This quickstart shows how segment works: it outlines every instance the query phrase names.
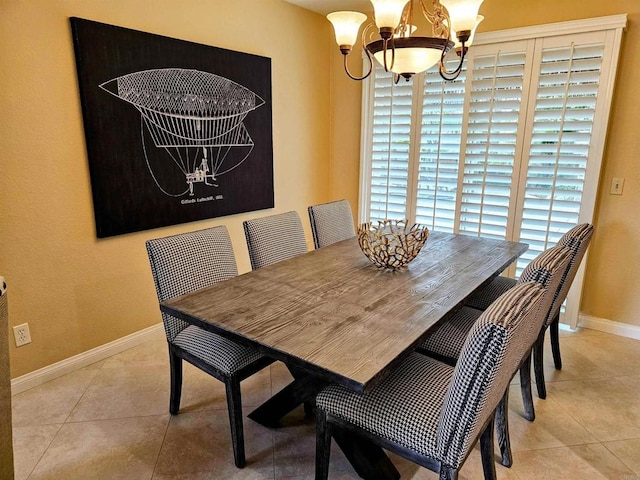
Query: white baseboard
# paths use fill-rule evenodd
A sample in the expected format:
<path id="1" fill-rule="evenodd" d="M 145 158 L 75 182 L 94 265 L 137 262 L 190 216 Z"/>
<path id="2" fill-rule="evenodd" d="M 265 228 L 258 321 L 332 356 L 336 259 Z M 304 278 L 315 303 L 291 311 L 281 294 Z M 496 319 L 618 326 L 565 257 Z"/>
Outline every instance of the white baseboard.
<path id="1" fill-rule="evenodd" d="M 578 320 L 578 326 L 630 338 L 640 340 L 640 326 L 618 322 L 606 319 L 580 314 Z"/>
<path id="2" fill-rule="evenodd" d="M 162 322 L 152 326 L 90 350 L 37 370 L 16 378 L 11 381 L 12 396 L 52 380 L 76 370 L 97 362 L 128 349 L 134 347 L 147 341 L 158 335 L 164 335 L 164 331 Z"/>

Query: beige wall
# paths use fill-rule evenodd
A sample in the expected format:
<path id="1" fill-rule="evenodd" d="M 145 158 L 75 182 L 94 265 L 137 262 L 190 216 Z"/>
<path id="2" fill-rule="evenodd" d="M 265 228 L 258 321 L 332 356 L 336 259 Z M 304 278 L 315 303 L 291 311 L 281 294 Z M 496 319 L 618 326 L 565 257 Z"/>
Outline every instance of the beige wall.
<path id="1" fill-rule="evenodd" d="M 307 226 L 306 206 L 329 199 L 329 46 L 325 40 L 331 31 L 324 18 L 279 0 L 0 0 L 0 115 L 3 123 L 0 144 L 0 272 L 10 284 L 12 293 L 10 317 L 12 325 L 29 322 L 33 343 L 16 349 L 11 341 L 12 377 L 16 377 L 106 343 L 161 321 L 144 246 L 147 239 L 226 223 L 230 231 L 241 272 L 250 269 L 241 223 L 245 218 L 296 209 Z M 104 239 L 96 240 L 87 159 L 69 21 L 70 15 L 172 37 L 264 56 L 272 58 L 275 209 L 180 225 Z"/>
<path id="2" fill-rule="evenodd" d="M 480 11 L 486 18 L 479 31 L 489 31 L 624 13 L 628 13 L 628 27 L 624 35 L 616 90 L 613 103 L 607 145 L 604 158 L 595 219 L 596 232 L 590 250 L 586 273 L 586 280 L 581 306 L 581 313 L 596 317 L 640 326 L 640 248 L 640 224 L 638 210 L 640 203 L 640 136 L 638 132 L 638 120 L 640 116 L 640 103 L 638 99 L 637 82 L 640 77 L 640 0 L 485 0 Z M 341 108 L 332 108 L 332 176 L 332 196 L 357 199 L 358 167 L 360 120 L 360 84 L 347 80 L 341 69 L 339 54 L 336 48 L 332 62 L 332 98 Z M 611 196 L 608 192 L 613 177 L 626 178 L 623 196 Z M 352 65 L 357 65 L 356 58 L 351 58 Z"/>

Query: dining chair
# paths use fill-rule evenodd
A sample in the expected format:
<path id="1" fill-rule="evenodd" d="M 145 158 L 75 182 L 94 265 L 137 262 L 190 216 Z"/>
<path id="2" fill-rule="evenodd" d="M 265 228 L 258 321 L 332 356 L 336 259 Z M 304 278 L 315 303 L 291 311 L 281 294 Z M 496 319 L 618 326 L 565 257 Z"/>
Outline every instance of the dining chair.
<path id="1" fill-rule="evenodd" d="M 483 311 L 465 306 L 435 330 L 417 350 L 454 366 L 458 360 L 468 333 L 481 316 Z M 545 290 L 541 306 L 545 319 L 553 303 L 558 288 L 571 258 L 571 252 L 568 248 L 557 246 L 546 250 L 529 263 L 522 273 L 517 283 L 538 282 Z M 533 331 L 528 352 L 523 358 L 520 368 L 520 382 L 525 418 L 530 421 L 535 420 L 535 411 L 533 403 L 531 388 L 531 350 L 539 335 L 542 325 L 541 323 L 538 331 Z M 504 398 L 497 412 L 496 424 L 501 456 L 501 463 L 505 466 L 511 466 L 512 458 L 510 446 L 508 422 L 508 390 L 506 390 Z"/>
<path id="2" fill-rule="evenodd" d="M 544 372 L 544 342 L 546 330 L 550 329 L 550 340 L 555 369 L 562 370 L 562 364 L 559 341 L 559 319 L 561 307 L 564 302 L 594 233 L 594 227 L 586 222 L 573 228 L 560 238 L 557 244 L 571 250 L 572 254 L 570 263 L 563 277 L 559 287 L 555 295 L 551 309 L 534 347 L 533 355 L 536 386 L 539 398 L 546 398 L 546 386 Z"/>
<path id="3" fill-rule="evenodd" d="M 558 288 L 548 317 L 533 350 L 534 368 L 538 398 L 546 398 L 546 388 L 543 365 L 544 341 L 546 329 L 550 329 L 550 339 L 555 369 L 560 370 L 562 365 L 559 341 L 559 315 L 561 307 L 565 300 L 572 283 L 593 235 L 594 227 L 586 222 L 572 228 L 561 237 L 556 245 L 568 247 L 572 252 L 570 262 Z M 515 279 L 500 276 L 495 279 L 486 287 L 470 296 L 465 305 L 482 310 L 487 308 L 495 298 L 516 284 Z"/>
<path id="4" fill-rule="evenodd" d="M 244 230 L 252 269 L 255 270 L 308 252 L 304 231 L 299 215 L 294 211 L 247 220 L 243 222 Z M 306 416 L 312 416 L 314 408 L 313 400 L 303 402 Z M 299 371 L 294 366 L 287 364 L 287 367 L 294 378 L 300 377 Z"/>
<path id="5" fill-rule="evenodd" d="M 182 384 L 182 359 L 187 361 L 225 384 L 235 464 L 239 469 L 245 466 L 245 457 L 240 382 L 273 362 L 252 348 L 238 344 L 226 338 L 162 312 L 162 318 L 168 343 L 171 375 L 170 414 L 177 414 L 180 407 Z M 148 240 L 146 246 L 159 302 L 227 280 L 237 275 L 237 268 L 233 248 L 226 227 L 218 226 L 203 230 Z"/>
<path id="6" fill-rule="evenodd" d="M 359 394 L 338 385 L 331 385 L 320 392 L 316 399 L 316 480 L 327 480 L 331 439 L 334 433 L 347 431 L 433 471 L 439 472 L 441 480 L 454 480 L 474 445 L 479 439 L 484 475 L 487 480 L 496 478 L 493 450 L 493 431 L 494 413 L 503 395 L 535 337 L 532 327 L 541 328 L 544 317 L 540 309 L 544 288 L 538 282 L 518 284 L 502 296 L 484 312 L 474 324 L 466 340 L 455 367 L 417 352 L 410 354 L 388 377 L 365 394 Z"/>
<path id="7" fill-rule="evenodd" d="M 303 228 L 299 215 L 294 211 L 243 221 L 243 225 L 251 264 L 253 270 L 279 262 L 307 252 L 307 245 Z"/>
<path id="8" fill-rule="evenodd" d="M 355 228 L 351 208 L 346 199 L 336 201 L 307 207 L 308 211 L 315 249 L 320 248 L 346 239 L 355 237 Z"/>

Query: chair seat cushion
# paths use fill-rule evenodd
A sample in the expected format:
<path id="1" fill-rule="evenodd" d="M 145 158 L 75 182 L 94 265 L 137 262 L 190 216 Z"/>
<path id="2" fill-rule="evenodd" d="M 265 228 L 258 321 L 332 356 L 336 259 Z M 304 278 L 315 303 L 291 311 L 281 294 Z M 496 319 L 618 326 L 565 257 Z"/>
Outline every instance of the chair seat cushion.
<path id="1" fill-rule="evenodd" d="M 472 294 L 467 300 L 465 304 L 467 306 L 481 310 L 485 310 L 501 295 L 516 285 L 517 280 L 512 278 L 501 276 L 499 276 L 494 279 L 486 286 Z"/>
<path id="2" fill-rule="evenodd" d="M 435 354 L 455 361 L 458 358 L 468 334 L 474 324 L 483 312 L 477 309 L 465 306 L 461 309 L 452 317 L 438 327 L 427 339 L 421 346 L 429 354 Z"/>
<path id="3" fill-rule="evenodd" d="M 453 367 L 418 353 L 413 353 L 381 383 L 365 394 L 359 394 L 337 385 L 331 385 L 319 393 L 316 400 L 317 407 L 332 415 L 355 425 L 371 433 L 425 455 L 435 456 L 437 431 L 443 402 L 453 373 Z"/>
<path id="4" fill-rule="evenodd" d="M 230 376 L 234 374 L 243 368 L 263 357 L 258 351 L 252 348 L 241 345 L 214 333 L 209 332 L 191 324 L 177 335 L 172 343 L 204 361 L 223 373 Z"/>

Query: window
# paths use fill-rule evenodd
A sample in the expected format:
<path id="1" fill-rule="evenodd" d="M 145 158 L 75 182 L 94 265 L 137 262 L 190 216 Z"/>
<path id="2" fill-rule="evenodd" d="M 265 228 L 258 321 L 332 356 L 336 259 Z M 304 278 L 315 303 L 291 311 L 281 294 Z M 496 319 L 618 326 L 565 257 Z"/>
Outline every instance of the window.
<path id="1" fill-rule="evenodd" d="M 526 242 L 531 247 L 506 274 L 517 276 L 531 259 L 556 242 L 569 229 L 579 223 L 592 221 L 597 186 L 622 31 L 626 23 L 626 14 L 610 17 L 480 34 L 469 52 L 462 74 L 453 82 L 443 82 L 435 68 L 394 85 L 392 76 L 378 66 L 363 88 L 363 140 L 360 212 L 361 221 L 404 218 L 424 224 L 434 230 Z M 583 266 L 567 299 L 565 320 L 576 326 L 583 273 Z M 454 65 L 458 58 L 449 58 Z"/>

